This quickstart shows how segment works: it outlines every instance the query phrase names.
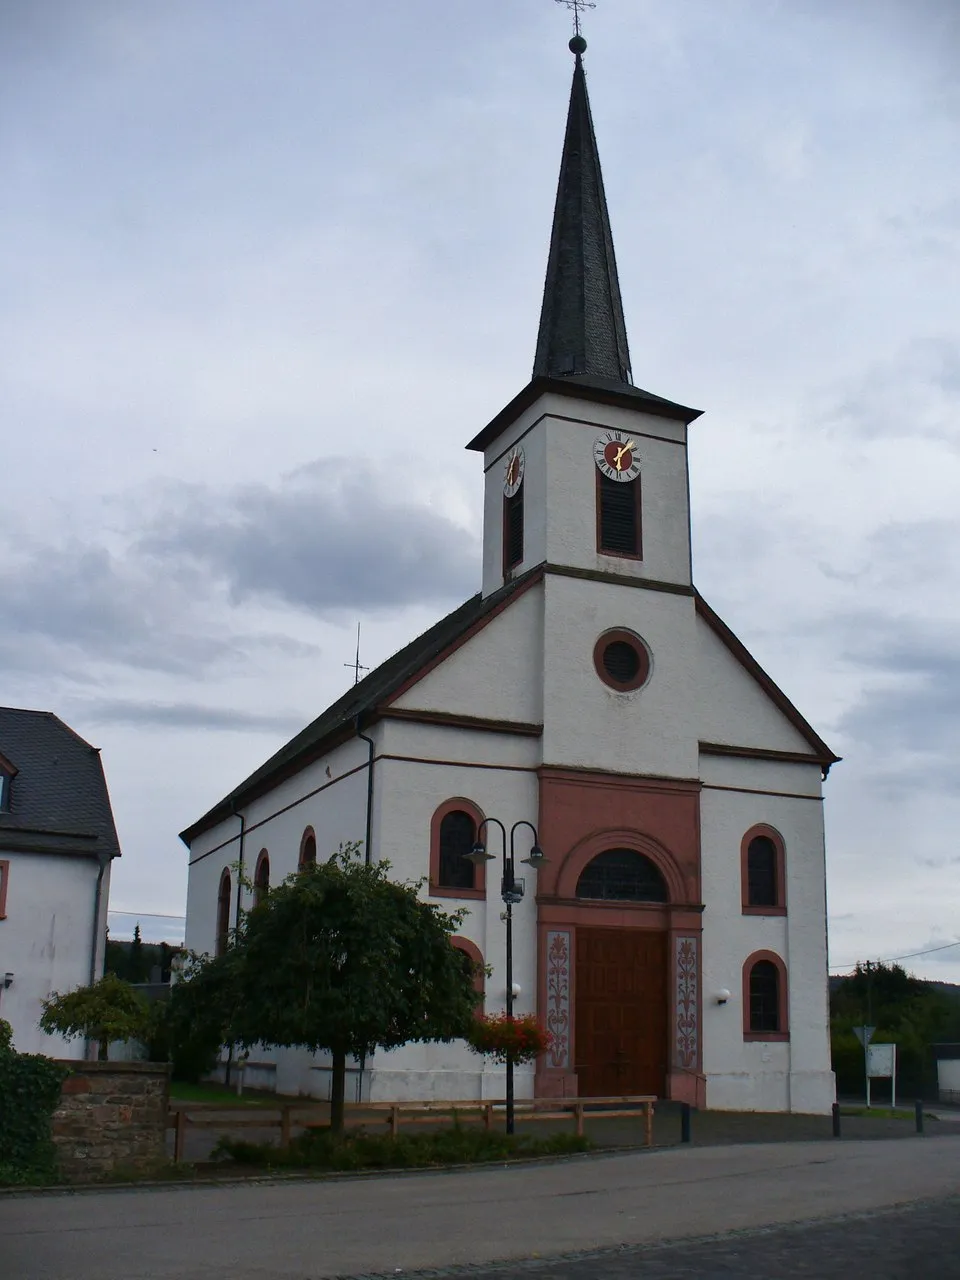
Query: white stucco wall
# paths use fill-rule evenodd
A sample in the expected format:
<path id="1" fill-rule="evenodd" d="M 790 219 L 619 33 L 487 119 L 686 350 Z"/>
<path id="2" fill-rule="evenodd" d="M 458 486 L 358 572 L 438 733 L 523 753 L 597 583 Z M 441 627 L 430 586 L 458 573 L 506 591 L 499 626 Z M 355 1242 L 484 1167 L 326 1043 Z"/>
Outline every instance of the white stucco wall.
<path id="1" fill-rule="evenodd" d="M 524 501 L 524 558 L 515 573 L 545 562 L 682 584 L 690 583 L 689 501 L 687 483 L 686 428 L 682 423 L 650 414 L 557 395 L 545 395 L 519 417 L 485 452 L 484 545 L 484 595 L 502 586 L 502 485 L 506 454 L 518 440 L 525 452 Z M 597 436 L 608 430 L 623 430 L 635 436 L 641 461 L 643 557 L 640 561 L 599 554 L 596 548 L 596 467 L 592 451 Z"/>
<path id="2" fill-rule="evenodd" d="M 14 974 L 10 988 L 0 991 L 0 1016 L 12 1025 L 14 1046 L 18 1051 L 74 1059 L 84 1057 L 86 1046 L 82 1039 L 67 1040 L 42 1033 L 37 1026 L 42 1001 L 54 991 L 64 993 L 91 982 L 92 966 L 97 977 L 102 973 L 110 872 L 109 864 L 104 872 L 95 958 L 93 954 L 94 911 L 99 864 L 95 858 L 3 851 L 3 860 L 10 860 L 5 919 L 0 920 L 0 985 L 6 972 Z"/>
<path id="3" fill-rule="evenodd" d="M 819 800 L 819 771 L 816 765 L 793 765 L 703 757 L 702 774 L 706 784 L 701 797 L 703 916 L 703 1068 L 707 1078 L 707 1105 L 713 1108 L 743 1110 L 789 1110 L 806 1113 L 826 1113 L 834 1100 L 834 1081 L 830 1066 L 822 807 Z M 786 1042 L 745 1042 L 742 977 L 746 957 L 759 950 L 770 950 L 782 958 L 788 973 L 790 1041 Z M 745 832 L 761 822 L 778 830 L 785 843 L 786 916 L 742 915 L 741 842 Z M 794 795 L 748 794 L 767 790 L 772 782 Z M 728 1003 L 718 1006 L 715 995 L 724 988 L 731 993 Z"/>
<path id="4" fill-rule="evenodd" d="M 696 648 L 694 604 L 692 597 L 550 575 L 545 583 L 544 718 L 543 757 L 548 764 L 606 769 L 615 772 L 692 778 L 697 776 L 697 709 L 695 680 Z M 598 677 L 592 657 L 596 641 L 604 631 L 624 627 L 637 633 L 647 643 L 652 659 L 651 676 L 643 688 L 627 695 L 613 690 Z"/>
<path id="5" fill-rule="evenodd" d="M 543 586 L 537 583 L 491 620 L 479 631 L 395 701 L 399 709 L 433 710 L 491 719 L 537 723 L 542 722 Z"/>

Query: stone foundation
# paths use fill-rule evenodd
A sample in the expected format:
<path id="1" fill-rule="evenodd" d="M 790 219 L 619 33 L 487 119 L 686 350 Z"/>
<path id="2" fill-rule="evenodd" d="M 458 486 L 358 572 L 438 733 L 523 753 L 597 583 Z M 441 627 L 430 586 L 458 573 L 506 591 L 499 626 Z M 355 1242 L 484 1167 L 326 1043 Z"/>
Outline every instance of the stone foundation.
<path id="1" fill-rule="evenodd" d="M 60 1103 L 53 1116 L 52 1131 L 62 1177 L 71 1182 L 89 1181 L 119 1173 L 147 1173 L 166 1161 L 165 1133 L 169 1103 L 169 1067 L 165 1064 L 134 1062 L 63 1062 L 71 1071 L 63 1083 Z"/>

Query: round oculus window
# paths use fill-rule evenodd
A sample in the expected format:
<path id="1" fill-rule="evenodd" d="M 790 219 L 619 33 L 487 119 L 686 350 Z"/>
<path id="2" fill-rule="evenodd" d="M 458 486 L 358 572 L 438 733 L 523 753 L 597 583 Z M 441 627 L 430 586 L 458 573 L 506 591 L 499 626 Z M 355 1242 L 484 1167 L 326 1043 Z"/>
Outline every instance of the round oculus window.
<path id="1" fill-rule="evenodd" d="M 641 640 L 631 632 L 624 630 L 614 630 L 606 633 L 599 638 L 594 650 L 594 663 L 600 679 L 610 687 L 620 692 L 634 691 L 642 686 L 648 678 L 650 667 L 649 653 Z"/>

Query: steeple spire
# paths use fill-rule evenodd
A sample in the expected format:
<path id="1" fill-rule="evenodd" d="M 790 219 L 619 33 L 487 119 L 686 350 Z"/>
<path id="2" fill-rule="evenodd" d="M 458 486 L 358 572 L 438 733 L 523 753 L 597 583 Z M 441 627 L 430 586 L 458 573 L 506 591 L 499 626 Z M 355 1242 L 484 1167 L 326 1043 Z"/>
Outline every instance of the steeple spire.
<path id="1" fill-rule="evenodd" d="M 575 64 L 548 262 L 533 376 L 560 377 L 578 375 L 631 385 L 630 359 L 608 210 L 582 60 L 587 43 L 579 33 L 569 41 Z"/>

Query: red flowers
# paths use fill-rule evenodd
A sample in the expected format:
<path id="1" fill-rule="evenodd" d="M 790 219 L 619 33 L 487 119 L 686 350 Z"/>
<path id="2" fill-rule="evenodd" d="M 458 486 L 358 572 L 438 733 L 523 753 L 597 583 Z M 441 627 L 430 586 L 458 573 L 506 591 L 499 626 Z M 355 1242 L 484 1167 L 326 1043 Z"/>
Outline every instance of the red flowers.
<path id="1" fill-rule="evenodd" d="M 475 1052 L 492 1056 L 498 1061 L 506 1061 L 509 1052 L 515 1063 L 532 1061 L 549 1048 L 552 1038 L 532 1014 L 510 1017 L 504 1013 L 476 1018 L 467 1041 Z"/>

